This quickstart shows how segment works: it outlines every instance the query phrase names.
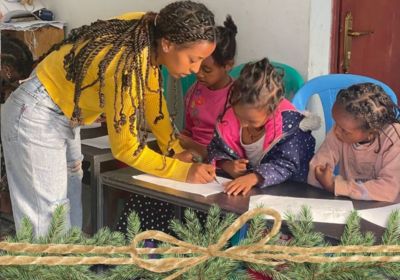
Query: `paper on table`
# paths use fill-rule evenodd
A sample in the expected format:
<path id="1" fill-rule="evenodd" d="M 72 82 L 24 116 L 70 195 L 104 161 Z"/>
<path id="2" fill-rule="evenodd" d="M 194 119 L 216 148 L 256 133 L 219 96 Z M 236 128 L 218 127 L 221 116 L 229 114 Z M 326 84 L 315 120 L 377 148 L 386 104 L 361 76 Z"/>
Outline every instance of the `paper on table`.
<path id="1" fill-rule="evenodd" d="M 104 135 L 104 136 L 93 138 L 85 139 L 81 141 L 81 143 L 90 146 L 95 147 L 101 149 L 111 149 L 108 137 L 108 135 Z M 156 140 L 153 134 L 149 133 L 147 138 L 147 142 L 151 141 Z"/>
<path id="2" fill-rule="evenodd" d="M 101 123 L 99 122 L 94 122 L 93 123 L 86 125 L 82 125 L 80 128 L 82 129 L 80 130 L 85 129 L 89 129 L 101 127 Z"/>
<path id="3" fill-rule="evenodd" d="M 104 136 L 93 138 L 85 139 L 81 141 L 81 143 L 90 146 L 95 147 L 101 149 L 109 149 L 110 147 L 109 138 L 108 140 L 108 135 L 104 135 Z"/>
<path id="4" fill-rule="evenodd" d="M 285 214 L 290 212 L 295 214 L 299 213 L 303 205 L 309 206 L 314 222 L 318 222 L 340 224 L 345 224 L 347 218 L 353 209 L 353 205 L 351 201 L 343 200 L 314 199 L 310 198 L 299 198 L 282 196 L 262 195 L 250 196 L 249 209 L 253 209 L 263 204 L 263 207 L 272 208 L 278 211 L 284 220 Z"/>
<path id="5" fill-rule="evenodd" d="M 400 210 L 400 203 L 392 205 L 383 207 L 382 207 L 370 209 L 359 210 L 358 212 L 360 216 L 361 217 L 366 220 L 382 227 L 387 227 L 387 223 L 389 215 L 395 210 Z"/>
<path id="6" fill-rule="evenodd" d="M 169 179 L 162 178 L 151 175 L 145 174 L 131 176 L 135 179 L 151 183 L 157 185 L 166 187 L 181 191 L 202 195 L 202 196 L 206 197 L 210 195 L 218 193 L 223 192 L 224 189 L 222 185 L 220 185 L 224 183 L 232 180 L 225 178 L 221 177 L 217 177 L 217 179 L 221 184 L 213 182 L 205 184 L 194 184 L 181 182 Z"/>

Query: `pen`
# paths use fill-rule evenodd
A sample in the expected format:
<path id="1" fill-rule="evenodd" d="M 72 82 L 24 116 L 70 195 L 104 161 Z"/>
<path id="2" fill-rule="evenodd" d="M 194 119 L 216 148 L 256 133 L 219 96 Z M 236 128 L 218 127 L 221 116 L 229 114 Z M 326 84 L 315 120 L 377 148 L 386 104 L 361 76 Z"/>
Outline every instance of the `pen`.
<path id="1" fill-rule="evenodd" d="M 221 185 L 222 185 L 218 180 L 216 176 L 215 175 L 214 180 L 215 182 Z"/>

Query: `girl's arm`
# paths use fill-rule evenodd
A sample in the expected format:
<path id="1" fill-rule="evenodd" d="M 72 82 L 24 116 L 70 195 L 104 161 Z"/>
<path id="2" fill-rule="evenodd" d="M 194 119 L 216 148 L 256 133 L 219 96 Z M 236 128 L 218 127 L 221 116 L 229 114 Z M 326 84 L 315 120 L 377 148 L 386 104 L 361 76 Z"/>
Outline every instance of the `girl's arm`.
<path id="1" fill-rule="evenodd" d="M 186 96 L 185 94 L 184 106 L 185 104 L 184 113 L 184 118 L 185 116 L 184 123 L 185 127 L 181 133 L 186 136 L 191 137 L 192 135 L 192 129 L 194 124 L 193 123 L 190 114 L 190 102 L 197 82 L 195 82 L 195 84 L 191 86 L 188 90 Z"/>
<path id="2" fill-rule="evenodd" d="M 182 134 L 178 136 L 178 138 L 182 147 L 195 153 L 200 156 L 201 156 L 202 159 L 206 159 L 207 157 L 207 146 L 200 144 L 195 141 L 190 137 L 183 134 Z"/>
<path id="3" fill-rule="evenodd" d="M 364 182 L 360 182 L 353 180 L 346 180 L 341 176 L 336 176 L 334 181 L 335 183 L 335 195 L 341 195 L 350 197 L 354 199 L 363 200 L 371 200 L 392 202 L 395 201 L 400 191 L 400 160 L 399 155 L 400 151 L 400 147 L 399 143 L 395 143 L 384 155 L 382 160 L 383 164 L 382 168 L 376 177 L 378 179 L 371 180 Z"/>
<path id="4" fill-rule="evenodd" d="M 315 177 L 315 169 L 317 166 L 321 166 L 325 167 L 326 165 L 333 170 L 339 161 L 341 150 L 342 144 L 336 137 L 332 129 L 327 135 L 324 141 L 310 162 L 309 166 L 309 170 L 307 182 L 312 185 L 317 187 L 324 188 Z"/>
<path id="5" fill-rule="evenodd" d="M 213 138 L 210 143 L 207 147 L 207 151 L 208 157 L 207 155 L 207 160 L 210 164 L 214 162 L 218 167 L 218 161 L 229 160 L 229 161 L 234 160 L 234 158 L 226 152 L 221 141 L 218 136 L 215 135 L 217 133 L 214 133 L 214 137 Z"/>
<path id="6" fill-rule="evenodd" d="M 311 142 L 312 136 L 308 133 L 298 130 L 298 131 L 277 143 L 269 152 L 264 163 L 254 167 L 253 171 L 262 177 L 264 179 L 258 184 L 259 188 L 281 183 L 289 179 L 295 174 L 300 174 L 302 170 L 307 169 L 301 166 L 302 161 L 302 157 L 306 156 L 309 157 L 314 153 L 314 147 Z M 303 177 L 307 177 L 306 173 Z"/>

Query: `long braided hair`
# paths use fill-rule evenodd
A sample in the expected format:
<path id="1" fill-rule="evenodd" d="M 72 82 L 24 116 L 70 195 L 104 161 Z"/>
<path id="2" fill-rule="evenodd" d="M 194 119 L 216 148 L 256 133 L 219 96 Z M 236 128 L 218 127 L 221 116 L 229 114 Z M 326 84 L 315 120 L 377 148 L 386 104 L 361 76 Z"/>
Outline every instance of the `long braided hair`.
<path id="1" fill-rule="evenodd" d="M 159 13 L 149 12 L 139 19 L 127 20 L 112 19 L 108 20 L 99 20 L 88 26 L 83 26 L 72 30 L 69 36 L 62 42 L 54 46 L 51 51 L 56 50 L 67 43 L 73 46 L 63 60 L 67 80 L 74 82 L 74 108 L 71 119 L 72 126 L 82 124 L 81 110 L 79 106 L 79 100 L 83 90 L 98 83 L 99 87 L 98 91 L 100 107 L 104 107 L 104 95 L 105 77 L 107 69 L 113 60 L 117 59 L 114 74 L 114 106 L 115 110 L 114 119 L 114 127 L 117 132 L 129 121 L 130 132 L 135 136 L 135 129 L 139 135 L 139 145 L 133 156 L 139 154 L 145 145 L 147 137 L 147 132 L 145 128 L 144 92 L 147 91 L 159 94 L 159 114 L 154 121 L 155 123 L 164 118 L 162 111 L 162 77 L 158 66 L 157 70 L 159 83 L 158 88 L 150 88 L 148 81 L 149 71 L 151 67 L 151 54 L 156 54 L 158 40 L 164 38 L 183 47 L 190 47 L 190 43 L 202 40 L 214 42 L 215 38 L 214 15 L 203 4 L 190 1 L 177 1 L 166 6 Z M 83 84 L 88 70 L 96 56 L 104 50 L 105 54 L 99 63 L 97 76 L 95 80 L 87 84 Z M 134 112 L 129 116 L 124 115 L 123 110 L 124 99 L 128 92 Z M 147 59 L 143 64 L 141 56 L 146 47 L 148 52 Z M 117 114 L 117 106 L 118 94 L 120 94 L 121 108 Z M 136 82 L 132 84 L 133 75 Z M 145 70 L 145 76 L 141 73 Z"/>
<path id="2" fill-rule="evenodd" d="M 384 130 L 388 125 L 392 125 L 395 129 L 397 135 L 400 139 L 400 134 L 393 125 L 395 123 L 400 123 L 400 109 L 385 92 L 381 86 L 371 83 L 361 83 L 350 86 L 349 88 L 340 90 L 336 98 L 336 103 L 340 104 L 343 108 L 357 120 L 361 121 L 361 129 L 374 131 L 379 134 L 380 132 L 387 136 L 391 143 L 391 145 L 388 149 L 394 144 L 393 140 L 385 134 Z M 378 148 L 376 152 L 380 152 L 381 146 L 380 137 L 377 137 L 379 144 Z"/>

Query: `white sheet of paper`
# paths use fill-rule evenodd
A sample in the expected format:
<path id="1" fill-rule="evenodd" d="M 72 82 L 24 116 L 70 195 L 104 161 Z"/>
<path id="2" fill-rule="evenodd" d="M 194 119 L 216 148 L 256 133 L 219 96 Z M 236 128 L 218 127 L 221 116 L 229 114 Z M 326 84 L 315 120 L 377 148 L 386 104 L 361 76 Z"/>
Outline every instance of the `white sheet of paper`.
<path id="1" fill-rule="evenodd" d="M 382 207 L 370 209 L 359 210 L 358 212 L 361 217 L 366 220 L 382 227 L 387 227 L 387 223 L 389 215 L 394 211 L 399 209 L 400 211 L 400 203 L 392 205 L 383 207 Z"/>
<path id="2" fill-rule="evenodd" d="M 109 138 L 108 140 L 108 135 L 104 135 L 104 136 L 93 138 L 85 139 L 81 141 L 81 143 L 90 146 L 95 147 L 101 149 L 109 149 L 110 147 Z"/>
<path id="3" fill-rule="evenodd" d="M 90 146 L 95 147 L 101 149 L 108 149 L 112 148 L 110 146 L 108 135 L 104 135 L 104 136 L 93 138 L 85 139 L 81 141 L 81 143 Z M 153 134 L 149 133 L 148 135 L 147 142 L 156 140 L 156 139 Z"/>
<path id="4" fill-rule="evenodd" d="M 88 129 L 97 128 L 101 127 L 101 123 L 97 122 L 93 122 L 93 123 L 87 125 L 83 125 L 81 126 L 81 130 L 84 129 Z"/>
<path id="5" fill-rule="evenodd" d="M 278 211 L 281 215 L 283 219 L 288 212 L 295 214 L 299 213 L 303 205 L 309 206 L 314 222 L 318 222 L 340 224 L 345 224 L 347 218 L 353 209 L 353 205 L 351 201 L 343 200 L 314 199 L 312 198 L 299 198 L 282 196 L 262 195 L 250 196 L 249 209 L 253 209 L 263 204 L 263 207 L 272 208 Z"/>
<path id="6" fill-rule="evenodd" d="M 217 179 L 221 184 L 218 184 L 217 182 L 213 182 L 205 184 L 194 184 L 181 182 L 169 179 L 162 178 L 151 175 L 145 174 L 131 176 L 135 179 L 151 183 L 157 185 L 166 187 L 181 191 L 202 195 L 202 196 L 206 197 L 210 195 L 218 193 L 223 192 L 224 189 L 222 185 L 220 185 L 224 183 L 232 180 L 225 178 L 221 177 L 217 177 Z"/>

